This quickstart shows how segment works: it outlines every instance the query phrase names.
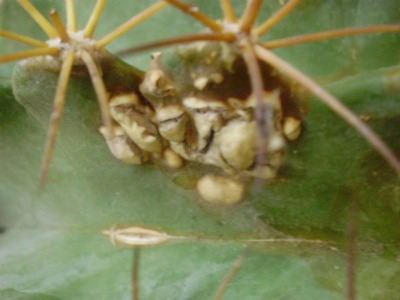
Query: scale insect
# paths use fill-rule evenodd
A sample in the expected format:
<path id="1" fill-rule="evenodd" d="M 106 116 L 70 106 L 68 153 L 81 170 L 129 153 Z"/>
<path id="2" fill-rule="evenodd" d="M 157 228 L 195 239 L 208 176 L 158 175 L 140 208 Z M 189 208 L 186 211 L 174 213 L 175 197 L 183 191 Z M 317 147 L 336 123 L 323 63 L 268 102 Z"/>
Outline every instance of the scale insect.
<path id="1" fill-rule="evenodd" d="M 99 104 L 104 126 L 100 130 L 108 140 L 111 150 L 118 153 L 118 135 L 119 129 L 115 128 L 109 110 L 109 99 L 112 93 L 104 81 L 102 73 L 108 72 L 101 67 L 114 58 L 105 50 L 106 46 L 132 28 L 145 20 L 166 6 L 165 2 L 158 2 L 133 17 L 99 40 L 95 39 L 93 35 L 107 0 L 98 0 L 84 29 L 80 30 L 77 25 L 75 4 L 74 0 L 66 0 L 66 26 L 62 21 L 56 10 L 50 11 L 50 23 L 32 4 L 29 0 L 17 0 L 20 5 L 40 27 L 48 37 L 48 41 L 41 41 L 16 33 L 0 30 L 0 37 L 20 42 L 35 47 L 31 49 L 0 56 L 0 63 L 5 63 L 17 60 L 28 59 L 25 64 L 42 58 L 43 68 L 47 65 L 58 65 L 60 73 L 55 93 L 54 103 L 47 136 L 40 176 L 40 187 L 44 187 L 54 149 L 58 130 L 64 106 L 66 91 L 69 79 L 75 67 L 85 67 L 91 79 Z M 129 74 L 137 78 L 132 78 L 133 86 L 131 90 L 136 90 L 135 82 L 140 82 L 143 75 L 142 71 L 137 70 L 136 74 Z"/>

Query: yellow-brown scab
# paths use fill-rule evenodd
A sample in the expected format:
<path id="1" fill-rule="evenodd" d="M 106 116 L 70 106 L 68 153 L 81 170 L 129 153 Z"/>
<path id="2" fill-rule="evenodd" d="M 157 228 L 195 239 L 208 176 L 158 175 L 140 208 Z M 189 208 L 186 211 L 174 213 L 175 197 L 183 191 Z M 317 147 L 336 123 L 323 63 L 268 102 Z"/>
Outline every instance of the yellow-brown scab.
<path id="1" fill-rule="evenodd" d="M 293 141 L 298 139 L 301 134 L 301 120 L 291 117 L 289 117 L 284 119 L 283 127 L 283 131 L 284 135 L 289 141 Z"/>
<path id="2" fill-rule="evenodd" d="M 163 156 L 163 160 L 167 166 L 174 169 L 178 169 L 182 167 L 184 163 L 183 159 L 173 151 L 171 149 L 167 148 L 168 149 L 164 150 Z"/>
<path id="3" fill-rule="evenodd" d="M 135 144 L 145 151 L 152 153 L 161 153 L 163 147 L 161 138 L 155 125 L 150 121 L 152 116 L 147 113 L 148 109 L 145 107 L 141 107 L 138 97 L 133 92 L 132 94 L 120 95 L 112 98 L 109 103 L 110 113 L 113 119 L 120 125 Z"/>
<path id="4" fill-rule="evenodd" d="M 136 145 L 135 145 L 120 126 L 114 126 L 114 135 L 110 136 L 106 127 L 102 126 L 99 130 L 105 139 L 113 155 L 117 158 L 125 163 L 139 165 L 144 163 L 148 160 L 150 155 L 142 150 Z"/>
<path id="5" fill-rule="evenodd" d="M 206 175 L 199 180 L 197 184 L 197 189 L 202 198 L 208 202 L 212 204 L 219 205 L 233 205 L 238 203 L 242 200 L 244 191 L 244 185 L 239 181 L 232 178 L 228 178 L 220 176 L 214 175 Z"/>
<path id="6" fill-rule="evenodd" d="M 223 158 L 233 169 L 240 170 L 246 170 L 254 163 L 256 152 L 256 126 L 255 121 L 249 122 L 237 120 L 233 120 L 222 128 L 216 135 L 214 140 L 219 150 L 219 152 Z"/>
<path id="7" fill-rule="evenodd" d="M 184 110 L 181 106 L 174 104 L 170 105 L 160 105 L 159 109 L 156 112 L 156 120 L 158 124 L 158 129 L 162 137 L 171 142 L 181 143 L 185 140 L 186 128 L 188 118 Z"/>

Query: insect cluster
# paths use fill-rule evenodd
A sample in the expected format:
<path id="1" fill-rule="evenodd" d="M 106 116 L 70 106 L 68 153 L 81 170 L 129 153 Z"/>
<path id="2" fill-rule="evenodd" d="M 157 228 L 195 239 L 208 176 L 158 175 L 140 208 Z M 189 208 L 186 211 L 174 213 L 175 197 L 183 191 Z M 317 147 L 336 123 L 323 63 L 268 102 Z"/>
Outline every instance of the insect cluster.
<path id="1" fill-rule="evenodd" d="M 250 0 L 241 16 L 237 16 L 229 0 L 220 0 L 224 17 L 222 21 L 216 21 L 201 13 L 198 9 L 177 0 L 169 0 L 158 2 L 125 23 L 102 39 L 94 40 L 93 34 L 105 2 L 98 0 L 91 17 L 84 30 L 78 30 L 76 24 L 74 1 L 67 1 L 67 24 L 65 28 L 56 11 L 51 12 L 52 25 L 32 5 L 28 0 L 17 0 L 41 27 L 50 40 L 43 42 L 1 30 L 1 36 L 31 45 L 36 49 L 0 56 L 0 63 L 25 58 L 33 59 L 37 56 L 49 57 L 60 65 L 60 73 L 50 125 L 41 176 L 41 184 L 45 182 L 64 104 L 66 87 L 72 68 L 85 66 L 92 80 L 100 106 L 104 124 L 100 130 L 114 156 L 129 164 L 157 163 L 173 168 L 181 168 L 186 160 L 215 166 L 224 170 L 227 176 L 206 176 L 198 182 L 199 192 L 206 200 L 225 203 L 235 203 L 241 200 L 244 188 L 238 179 L 242 175 L 270 179 L 276 176 L 281 165 L 285 142 L 297 139 L 301 133 L 302 111 L 293 85 L 294 81 L 316 95 L 362 134 L 371 144 L 396 170 L 400 171 L 400 165 L 397 159 L 373 131 L 338 101 L 309 78 L 276 56 L 269 49 L 299 43 L 350 35 L 378 32 L 399 32 L 399 26 L 387 25 L 306 35 L 295 40 L 261 43 L 260 38 L 299 4 L 299 0 L 290 0 L 260 26 L 255 25 L 262 1 Z M 134 86 L 124 91 L 110 89 L 103 73 L 107 71 L 102 67 L 111 56 L 104 50 L 105 46 L 125 32 L 161 9 L 169 3 L 204 24 L 207 29 L 204 33 L 158 42 L 130 50 L 134 52 L 142 49 L 179 44 L 173 52 L 157 52 L 153 54 L 150 69 L 144 74 L 135 70 Z"/>
<path id="2" fill-rule="evenodd" d="M 139 164 L 148 160 L 159 161 L 173 168 L 181 167 L 184 160 L 217 166 L 231 175 L 241 174 L 269 179 L 275 177 L 282 162 L 282 155 L 285 139 L 296 139 L 300 133 L 301 116 L 300 111 L 285 82 L 278 76 L 271 75 L 271 70 L 264 63 L 262 73 L 266 88 L 263 94 L 263 105 L 268 105 L 271 109 L 271 116 L 268 126 L 273 129 L 268 138 L 268 146 L 263 154 L 262 164 L 257 163 L 257 123 L 254 112 L 258 104 L 251 91 L 251 85 L 245 63 L 235 48 L 220 42 L 198 42 L 192 45 L 178 47 L 177 51 L 183 67 L 178 74 L 171 73 L 166 66 L 168 62 L 163 61 L 164 53 L 155 53 L 149 70 L 140 86 L 141 93 L 150 103 L 141 102 L 136 94 L 120 95 L 110 100 L 110 111 L 113 118 L 119 125 L 116 129 L 114 140 L 107 139 L 110 149 L 120 149 L 113 154 L 125 162 Z M 233 180 L 214 178 L 214 183 L 220 180 L 222 185 L 228 184 L 232 200 L 242 193 Z M 199 190 L 204 194 L 210 187 L 214 192 L 219 189 L 211 183 L 211 188 L 207 183 L 209 176 L 199 182 L 206 186 Z M 224 196 L 229 197 L 226 192 L 217 192 Z M 120 143 L 120 138 L 129 142 Z M 105 133 L 105 127 L 100 130 Z"/>

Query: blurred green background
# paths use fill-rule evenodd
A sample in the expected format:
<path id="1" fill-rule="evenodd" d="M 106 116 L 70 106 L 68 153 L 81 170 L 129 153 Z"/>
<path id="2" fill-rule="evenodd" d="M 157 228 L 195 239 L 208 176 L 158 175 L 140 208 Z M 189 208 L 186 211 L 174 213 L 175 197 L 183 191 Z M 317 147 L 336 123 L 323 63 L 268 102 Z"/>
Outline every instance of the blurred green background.
<path id="1" fill-rule="evenodd" d="M 383 160 L 356 132 L 316 99 L 310 99 L 303 135 L 300 140 L 288 146 L 283 169 L 278 178 L 258 188 L 249 182 L 244 202 L 234 207 L 213 207 L 202 202 L 195 190 L 183 189 L 177 182 L 215 169 L 193 164 L 175 172 L 152 165 L 138 166 L 125 165 L 113 157 L 98 130 L 101 120 L 89 78 L 71 78 L 67 102 L 46 189 L 39 194 L 38 179 L 44 142 L 57 76 L 38 67 L 27 70 L 19 65 L 13 76 L 14 63 L 0 65 L 0 299 L 130 299 L 132 250 L 116 248 L 99 232 L 107 227 L 139 225 L 158 229 L 174 235 L 196 237 L 195 241 L 143 249 L 140 264 L 140 299 L 210 299 L 249 239 L 284 238 L 319 239 L 327 242 L 323 245 L 300 243 L 255 243 L 223 299 L 344 299 L 346 284 L 346 237 L 352 203 L 357 203 L 358 244 L 357 285 L 359 299 L 397 299 L 400 292 L 398 281 L 400 274 L 400 188 L 397 176 Z M 400 152 L 399 34 L 368 35 L 290 47 L 275 52 L 317 80 L 358 114 L 372 117 L 368 123 L 396 153 Z M 400 4 L 398 0 L 375 1 L 361 0 L 308 1 L 304 1 L 265 38 L 269 39 L 337 28 L 400 23 Z M 198 31 L 203 27 L 172 8 L 167 8 L 111 44 L 108 49 L 113 52 L 154 40 Z M 0 1 L 0 28 L 45 40 L 45 36 L 14 0 Z M 132 1 L 114 0 L 107 3 L 95 36 L 99 38 L 155 1 Z M 83 27 L 96 1 L 77 1 L 78 23 Z M 209 15 L 220 18 L 219 1 L 199 0 L 192 2 Z M 32 1 L 44 14 L 54 7 L 63 15 L 64 1 Z M 280 0 L 264 1 L 259 22 L 281 7 Z M 126 59 L 131 64 L 145 71 L 150 61 L 149 52 Z M 27 47 L 0 38 L 0 54 L 10 53 Z M 236 0 L 234 4 L 238 13 L 244 9 L 244 1 Z M 13 97 L 12 84 L 17 100 Z"/>

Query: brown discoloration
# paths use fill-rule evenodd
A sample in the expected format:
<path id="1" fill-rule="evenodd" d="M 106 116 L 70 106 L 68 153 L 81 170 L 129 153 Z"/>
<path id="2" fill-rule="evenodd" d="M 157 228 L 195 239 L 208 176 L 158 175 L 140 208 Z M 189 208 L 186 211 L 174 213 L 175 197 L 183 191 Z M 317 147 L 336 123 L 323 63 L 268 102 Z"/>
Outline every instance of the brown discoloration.
<path id="1" fill-rule="evenodd" d="M 252 90 L 245 63 L 234 46 L 221 43 L 201 43 L 183 47 L 173 54 L 180 64 L 180 72 L 169 71 L 160 53 L 153 55 L 153 62 L 140 87 L 140 93 L 150 101 L 145 101 L 139 93 L 115 96 L 110 101 L 110 111 L 113 118 L 124 132 L 118 142 L 129 137 L 131 143 L 136 147 L 118 146 L 121 161 L 133 160 L 131 153 L 135 153 L 134 163 L 143 163 L 149 160 L 173 168 L 180 168 L 185 160 L 217 166 L 232 175 L 239 174 L 269 179 L 275 177 L 282 163 L 282 155 L 284 148 L 284 139 L 293 140 L 299 136 L 301 125 L 300 110 L 288 84 L 278 76 L 266 64 L 260 64 L 266 89 L 262 101 L 272 109 L 272 116 L 267 122 L 274 130 L 268 140 L 265 150 L 265 159 L 263 164 L 257 163 L 257 132 L 254 112 L 257 106 Z M 239 202 L 243 194 L 242 186 L 232 179 L 223 179 L 216 178 L 209 195 L 203 195 L 204 198 L 214 199 L 225 197 L 232 185 L 241 191 L 228 202 L 233 203 Z M 199 184 L 199 192 L 203 194 L 210 182 L 210 176 L 202 180 L 208 184 Z"/>
<path id="2" fill-rule="evenodd" d="M 265 167 L 255 167 L 256 145 L 257 136 L 255 122 L 254 111 L 257 105 L 252 93 L 251 85 L 245 63 L 236 47 L 225 43 L 214 42 L 210 43 L 199 42 L 186 46 L 181 46 L 168 57 L 159 53 L 153 56 L 151 67 L 140 88 L 143 95 L 151 100 L 157 115 L 157 125 L 164 138 L 170 142 L 170 147 L 177 153 L 188 160 L 217 166 L 229 172 L 243 172 L 251 176 L 272 178 L 280 167 L 281 161 L 274 153 L 282 152 L 284 144 L 284 136 L 282 132 L 286 119 L 296 120 L 300 129 L 301 123 L 300 110 L 288 84 L 265 64 L 260 64 L 266 88 L 264 95 L 264 102 L 270 106 L 273 111 L 273 118 L 267 122 L 275 128 L 276 134 L 269 139 L 271 145 L 267 145 Z M 169 70 L 169 58 L 179 65 L 179 73 L 175 69 Z M 165 127 L 168 123 L 169 132 L 179 132 L 179 139 L 174 135 L 165 134 Z M 199 88 L 199 80 L 208 79 L 207 83 Z M 220 74 L 222 79 L 215 80 L 215 76 L 209 80 L 210 76 Z M 156 80 L 149 74 L 157 74 Z M 165 97 L 158 98 L 161 94 Z M 168 84 L 156 84 L 162 82 Z"/>

